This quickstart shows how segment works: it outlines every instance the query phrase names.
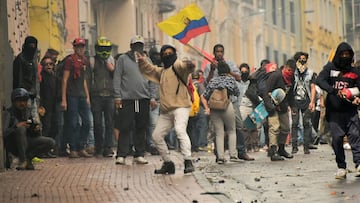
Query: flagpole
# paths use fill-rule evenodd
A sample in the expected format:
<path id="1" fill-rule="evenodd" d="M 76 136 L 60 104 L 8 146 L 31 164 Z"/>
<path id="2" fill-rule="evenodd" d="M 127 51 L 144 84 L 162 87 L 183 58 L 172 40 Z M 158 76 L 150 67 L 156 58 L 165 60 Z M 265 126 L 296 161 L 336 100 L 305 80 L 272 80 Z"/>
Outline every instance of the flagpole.
<path id="1" fill-rule="evenodd" d="M 198 50 L 196 48 L 189 44 L 186 44 L 184 45 L 190 48 L 200 55 L 201 56 L 211 63 L 213 63 L 213 60 L 209 59 L 208 57 L 203 54 Z"/>

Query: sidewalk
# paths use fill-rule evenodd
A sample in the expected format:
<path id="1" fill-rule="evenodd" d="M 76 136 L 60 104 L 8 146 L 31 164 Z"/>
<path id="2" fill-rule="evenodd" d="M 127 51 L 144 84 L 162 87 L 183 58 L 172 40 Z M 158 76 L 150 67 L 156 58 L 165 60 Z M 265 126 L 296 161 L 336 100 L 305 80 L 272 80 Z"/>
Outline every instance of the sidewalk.
<path id="1" fill-rule="evenodd" d="M 144 165 L 132 165 L 132 157 L 126 158 L 127 166 L 115 165 L 115 158 L 89 158 L 71 159 L 67 158 L 45 159 L 44 163 L 35 164 L 36 171 L 21 171 L 11 170 L 0 174 L 0 201 L 5 203 L 12 202 L 26 203 L 31 202 L 58 203 L 62 202 L 77 203 L 86 203 L 99 202 L 103 203 L 120 202 L 138 203 L 149 202 L 176 202 L 180 203 L 199 202 L 221 202 L 212 195 L 201 194 L 207 192 L 200 187 L 192 174 L 183 175 L 183 161 L 179 153 L 172 151 L 172 155 L 176 166 L 176 174 L 172 175 L 154 175 L 154 169 L 161 166 L 160 156 L 146 156 L 150 164 Z"/>

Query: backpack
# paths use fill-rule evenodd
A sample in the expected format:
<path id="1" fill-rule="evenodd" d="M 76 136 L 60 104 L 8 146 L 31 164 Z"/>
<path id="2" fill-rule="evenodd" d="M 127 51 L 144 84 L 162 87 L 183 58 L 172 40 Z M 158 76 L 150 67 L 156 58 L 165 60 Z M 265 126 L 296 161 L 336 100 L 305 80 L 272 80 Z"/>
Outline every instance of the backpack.
<path id="1" fill-rule="evenodd" d="M 187 83 L 184 81 L 182 79 L 176 71 L 173 65 L 172 68 L 179 81 L 181 81 L 182 84 L 186 86 L 189 94 L 190 95 L 192 104 L 190 113 L 189 114 L 190 117 L 193 117 L 197 115 L 200 109 L 200 97 L 198 93 L 197 89 L 193 83 L 191 79 L 190 79 L 188 83 Z"/>
<path id="2" fill-rule="evenodd" d="M 60 61 L 59 62 L 56 66 L 55 72 L 56 78 L 56 96 L 59 102 L 62 98 L 62 82 L 64 70 L 65 63 L 68 57 L 71 57 L 71 55 L 67 55 L 65 58 Z"/>
<path id="3" fill-rule="evenodd" d="M 209 99 L 208 104 L 208 105 L 210 109 L 219 110 L 225 110 L 227 109 L 230 102 L 229 97 L 228 99 L 227 89 L 225 88 L 221 89 L 214 89 Z"/>
<path id="4" fill-rule="evenodd" d="M 257 88 L 259 93 L 259 96 L 263 97 L 264 92 L 265 94 L 266 88 L 266 79 L 268 78 L 268 74 L 266 74 L 266 72 L 265 68 L 262 68 L 260 69 L 254 73 L 254 79 L 256 79 Z"/>

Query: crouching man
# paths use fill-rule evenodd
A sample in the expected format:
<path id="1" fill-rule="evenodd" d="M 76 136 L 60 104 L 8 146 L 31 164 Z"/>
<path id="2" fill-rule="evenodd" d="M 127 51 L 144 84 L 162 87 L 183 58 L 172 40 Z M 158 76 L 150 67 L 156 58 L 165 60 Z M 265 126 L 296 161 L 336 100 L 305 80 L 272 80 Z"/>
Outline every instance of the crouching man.
<path id="1" fill-rule="evenodd" d="M 41 127 L 39 123 L 37 123 L 31 115 L 31 110 L 28 105 L 29 95 L 28 91 L 23 88 L 17 88 L 12 91 L 11 98 L 12 103 L 11 107 L 5 110 L 2 115 L 3 121 L 3 132 L 5 147 L 6 152 L 7 150 L 7 157 L 9 157 L 8 153 L 10 153 L 18 157 L 19 161 L 16 169 L 21 170 L 34 170 L 34 167 L 32 163 L 32 159 L 39 154 L 48 152 L 55 147 L 55 142 L 52 138 L 41 136 Z M 8 158 L 7 159 L 7 167 L 10 168 L 11 163 Z"/>

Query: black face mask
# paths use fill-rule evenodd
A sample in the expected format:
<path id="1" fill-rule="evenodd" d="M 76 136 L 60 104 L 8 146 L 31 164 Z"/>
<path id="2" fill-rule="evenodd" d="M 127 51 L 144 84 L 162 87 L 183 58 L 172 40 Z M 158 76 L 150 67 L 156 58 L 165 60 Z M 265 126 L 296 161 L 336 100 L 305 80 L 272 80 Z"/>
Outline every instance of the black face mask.
<path id="1" fill-rule="evenodd" d="M 352 58 L 350 57 L 340 57 L 339 60 L 339 65 L 341 69 L 351 69 Z"/>
<path id="2" fill-rule="evenodd" d="M 35 54 L 37 50 L 37 48 L 35 47 L 28 46 L 24 46 L 23 49 L 23 53 L 24 57 L 28 60 L 32 60 L 35 56 Z"/>
<path id="3" fill-rule="evenodd" d="M 249 72 L 241 72 L 241 80 L 245 82 L 246 81 L 247 81 L 249 76 Z"/>
<path id="4" fill-rule="evenodd" d="M 176 60 L 177 59 L 177 55 L 175 54 L 170 54 L 172 55 L 168 55 L 161 57 L 161 59 L 164 65 L 164 68 L 168 68 L 172 66 Z"/>

